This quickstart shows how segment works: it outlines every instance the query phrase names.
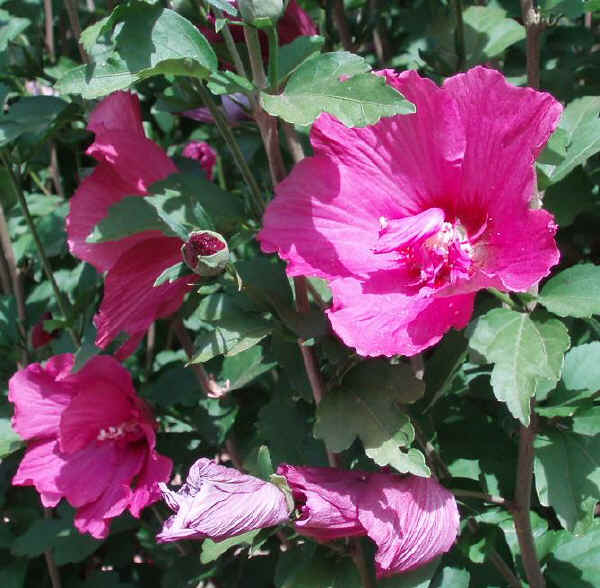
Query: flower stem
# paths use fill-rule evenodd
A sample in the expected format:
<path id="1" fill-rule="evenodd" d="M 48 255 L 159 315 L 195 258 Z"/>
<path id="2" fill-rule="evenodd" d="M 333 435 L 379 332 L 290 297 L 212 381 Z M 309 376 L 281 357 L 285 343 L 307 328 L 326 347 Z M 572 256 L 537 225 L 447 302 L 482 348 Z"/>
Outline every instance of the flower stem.
<path id="1" fill-rule="evenodd" d="M 81 28 L 79 18 L 77 3 L 72 0 L 64 0 L 64 4 L 67 12 L 70 24 L 71 30 L 75 39 L 83 63 L 88 64 L 90 63 L 90 58 L 82 44 L 80 39 L 81 35 Z"/>
<path id="2" fill-rule="evenodd" d="M 49 575 L 51 582 L 52 588 L 61 588 L 62 586 L 60 575 L 57 565 L 55 561 L 51 550 L 45 550 L 44 555 Z M 45 508 L 44 511 L 44 519 L 52 519 L 52 510 Z"/>
<path id="3" fill-rule="evenodd" d="M 268 28 L 267 31 L 269 42 L 269 77 L 270 89 L 272 92 L 276 92 L 278 88 L 279 70 L 279 41 L 277 28 L 273 26 Z"/>
<path id="4" fill-rule="evenodd" d="M 527 65 L 527 78 L 529 87 L 539 88 L 540 82 L 540 39 L 544 26 L 540 13 L 537 8 L 536 4 L 536 0 L 520 0 L 522 17 L 523 22 L 526 29 Z"/>
<path id="5" fill-rule="evenodd" d="M 514 504 L 510 501 L 500 496 L 490 495 L 490 494 L 474 491 L 450 488 L 451 492 L 457 497 L 474 498 L 479 499 L 485 502 L 502 506 L 510 510 L 514 509 Z"/>
<path id="6" fill-rule="evenodd" d="M 61 293 L 52 271 L 51 267 L 27 204 L 25 196 L 6 153 L 1 152 L 0 155 L 2 162 L 8 170 L 11 183 L 16 194 L 27 225 L 36 245 L 37 251 L 45 273 L 50 283 L 60 310 L 67 322 L 67 329 L 76 347 L 79 347 L 81 343 L 78 335 L 74 329 L 72 324 L 73 316 L 72 310 L 68 302 Z"/>
<path id="7" fill-rule="evenodd" d="M 530 404 L 531 416 L 531 423 L 526 427 L 521 425 L 519 433 L 519 446 L 515 488 L 513 517 L 517 536 L 521 552 L 523 564 L 529 584 L 531 588 L 546 588 L 545 580 L 542 574 L 536 551 L 530 519 L 531 496 L 533 475 L 534 453 L 534 442 L 536 431 L 535 399 L 532 399 Z"/>
<path id="8" fill-rule="evenodd" d="M 455 48 L 457 59 L 457 63 L 456 65 L 457 71 L 464 71 L 466 64 L 465 42 L 464 35 L 463 6 L 462 0 L 455 0 L 453 2 L 456 20 L 455 37 Z"/>
<path id="9" fill-rule="evenodd" d="M 251 193 L 256 213 L 259 217 L 263 214 L 265 207 L 265 202 L 260 189 L 248 165 L 230 128 L 206 87 L 201 83 L 193 85 L 214 118 L 216 125 L 232 154 L 233 158 Z"/>
<path id="10" fill-rule="evenodd" d="M 354 47 L 353 46 L 352 39 L 346 18 L 343 0 L 333 0 L 333 11 L 332 18 L 339 35 L 344 50 L 349 51 L 353 51 Z"/>
<path id="11" fill-rule="evenodd" d="M 229 27 L 226 22 L 221 30 L 227 48 L 233 60 L 237 73 L 243 77 L 247 77 L 246 71 L 242 60 L 232 35 Z M 223 12 L 218 9 L 214 9 L 218 18 L 223 19 L 224 17 Z"/>

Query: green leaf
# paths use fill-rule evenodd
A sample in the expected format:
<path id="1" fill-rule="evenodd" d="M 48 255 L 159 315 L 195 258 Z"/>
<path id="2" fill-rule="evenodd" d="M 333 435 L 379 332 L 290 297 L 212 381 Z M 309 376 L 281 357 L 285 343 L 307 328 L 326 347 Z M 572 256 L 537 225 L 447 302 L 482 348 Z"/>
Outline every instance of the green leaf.
<path id="1" fill-rule="evenodd" d="M 600 435 L 589 437 L 561 431 L 548 431 L 537 437 L 535 443 L 535 483 L 540 502 L 545 506 L 552 506 L 562 524 L 570 530 L 574 530 L 576 524 L 590 515 L 600 494 Z"/>
<path id="2" fill-rule="evenodd" d="M 249 80 L 230 71 L 217 71 L 212 73 L 207 83 L 208 88 L 213 94 L 218 95 L 238 93 L 244 93 L 246 94 L 251 92 L 256 88 Z"/>
<path id="3" fill-rule="evenodd" d="M 226 0 L 206 0 L 207 3 L 220 10 L 233 16 L 237 16 L 238 12 L 234 5 Z"/>
<path id="4" fill-rule="evenodd" d="M 10 419 L 6 417 L 0 417 L 0 459 L 2 459 L 14 452 L 23 447 L 24 443 L 20 436 L 12 429 Z"/>
<path id="5" fill-rule="evenodd" d="M 263 349 L 259 344 L 233 356 L 225 357 L 223 361 L 221 371 L 219 375 L 219 381 L 229 390 L 234 390 L 242 388 L 261 375 L 271 370 L 277 364 L 274 362 L 265 362 L 263 355 Z"/>
<path id="6" fill-rule="evenodd" d="M 32 22 L 28 19 L 15 16 L 4 10 L 0 10 L 0 52 L 4 51 L 7 49 L 9 42 L 13 40 L 25 30 L 26 30 Z"/>
<path id="7" fill-rule="evenodd" d="M 196 351 L 190 363 L 203 363 L 218 355 L 234 355 L 246 350 L 255 345 L 270 333 L 273 327 L 272 323 L 256 313 L 247 312 L 240 304 L 241 299 L 227 294 L 220 293 L 204 297 L 193 315 L 210 323 L 212 330 L 200 334 L 196 340 Z"/>
<path id="8" fill-rule="evenodd" d="M 203 79 L 218 68 L 216 56 L 207 40 L 193 24 L 176 12 L 157 5 L 151 6 L 144 2 L 132 1 L 117 7 L 101 25 L 97 23 L 83 33 L 84 41 L 90 50 L 100 35 L 109 36 L 109 44 L 102 54 L 100 48 L 96 53 L 97 59 L 96 63 L 80 66 L 70 71 L 57 82 L 56 87 L 62 93 L 77 93 L 88 99 L 102 96 L 119 89 L 123 89 L 142 79 L 161 74 L 189 76 Z"/>
<path id="9" fill-rule="evenodd" d="M 202 564 L 206 564 L 216 560 L 230 548 L 234 546 L 242 545 L 247 546 L 252 545 L 253 541 L 260 531 L 260 529 L 249 531 L 249 532 L 226 539 L 220 542 L 216 543 L 210 539 L 205 539 L 202 544 L 202 550 L 200 556 L 200 560 Z"/>
<path id="10" fill-rule="evenodd" d="M 156 230 L 170 236 L 177 236 L 160 217 L 156 209 L 148 198 L 137 196 L 127 196 L 109 208 L 107 215 L 96 225 L 85 241 L 89 243 L 100 243 L 118 240 L 140 232 Z"/>
<path id="11" fill-rule="evenodd" d="M 423 476 L 431 475 L 419 450 L 408 449 L 414 439 L 414 430 L 407 415 L 400 405 L 414 402 L 424 394 L 424 384 L 412 375 L 410 367 L 405 364 L 391 365 L 385 360 L 364 362 L 352 370 L 345 377 L 341 388 L 328 392 L 317 409 L 317 418 L 314 430 L 315 437 L 324 440 L 329 450 L 337 453 L 349 448 L 356 437 L 361 438 L 366 454 L 380 466 L 390 465 L 402 473 L 408 472 Z"/>
<path id="12" fill-rule="evenodd" d="M 48 133 L 59 118 L 70 105 L 63 100 L 53 96 L 32 96 L 21 98 L 11 106 L 8 113 L 0 117 L 0 148 L 4 146 L 25 133 Z"/>
<path id="13" fill-rule="evenodd" d="M 600 267 L 589 263 L 577 265 L 562 271 L 547 282 L 542 289 L 538 301 L 551 312 L 560 316 L 570 316 L 580 318 L 589 317 L 600 312 L 600 298 L 597 294 L 600 290 Z"/>
<path id="14" fill-rule="evenodd" d="M 597 524 L 592 530 L 582 535 L 570 535 L 565 532 L 561 533 L 566 536 L 553 552 L 549 560 L 546 571 L 547 578 L 552 582 L 552 586 L 570 588 L 590 588 L 597 585 L 598 578 L 600 574 L 600 529 Z"/>
<path id="15" fill-rule="evenodd" d="M 280 85 L 306 60 L 315 53 L 320 52 L 325 40 L 322 36 L 315 35 L 313 36 L 301 36 L 280 48 L 279 55 L 279 77 L 278 84 Z"/>
<path id="16" fill-rule="evenodd" d="M 589 406 L 579 410 L 572 416 L 572 429 L 574 433 L 586 436 L 595 436 L 600 430 L 600 406 Z"/>
<path id="17" fill-rule="evenodd" d="M 528 426 L 530 417 L 530 398 L 534 396 L 538 379 L 542 379 L 555 381 L 559 379 L 563 362 L 564 352 L 568 349 L 570 342 L 567 330 L 560 321 L 553 319 L 543 321 L 533 320 L 526 314 L 498 307 L 476 320 L 470 328 L 469 347 L 484 356 L 487 361 L 494 364 L 491 381 L 496 399 L 506 403 L 512 415 Z"/>
<path id="18" fill-rule="evenodd" d="M 428 588 L 436 585 L 432 581 L 440 564 L 440 558 L 435 558 L 434 560 L 414 570 L 406 572 L 387 578 L 382 579 L 377 583 L 378 588 Z M 447 584 L 443 584 L 443 588 L 447 588 Z"/>
<path id="19" fill-rule="evenodd" d="M 600 96 L 585 96 L 574 100 L 568 104 L 564 111 L 559 127 L 564 131 L 564 137 L 566 144 L 566 152 L 562 161 L 555 166 L 543 166 L 543 170 L 550 183 L 555 183 L 563 179 L 576 167 L 586 162 L 588 158 L 600 151 Z"/>
<path id="20" fill-rule="evenodd" d="M 309 125 L 323 112 L 327 112 L 335 116 L 347 126 L 364 126 L 376 123 L 382 117 L 416 112 L 414 106 L 392 87 L 387 85 L 384 78 L 368 72 L 370 68 L 363 58 L 347 52 L 337 52 L 318 55 L 304 62 L 290 78 L 282 94 L 276 95 L 261 93 L 261 102 L 266 111 L 293 124 Z M 340 81 L 340 76 L 352 76 L 345 81 Z"/>
<path id="21" fill-rule="evenodd" d="M 600 342 L 596 341 L 594 342 L 574 347 L 565 355 L 565 361 L 562 378 L 565 388 L 569 391 L 578 393 L 570 400 L 576 400 L 582 398 L 586 398 L 600 390 Z"/>
<path id="22" fill-rule="evenodd" d="M 194 275 L 184 262 L 178 262 L 163 271 L 156 279 L 152 287 L 157 287 L 165 283 L 172 283 L 183 277 L 188 276 L 193 279 Z"/>

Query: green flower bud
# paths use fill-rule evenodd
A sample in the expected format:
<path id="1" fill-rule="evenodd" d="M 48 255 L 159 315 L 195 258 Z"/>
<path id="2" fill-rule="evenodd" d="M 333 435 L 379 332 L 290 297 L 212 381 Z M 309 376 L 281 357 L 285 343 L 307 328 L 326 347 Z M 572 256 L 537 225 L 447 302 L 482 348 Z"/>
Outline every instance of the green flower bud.
<path id="1" fill-rule="evenodd" d="M 273 24 L 282 16 L 285 10 L 285 4 L 284 0 L 238 0 L 238 7 L 241 15 L 244 21 L 249 24 L 258 24 L 257 21 L 264 21 L 264 19 L 270 19 Z"/>
<path id="2" fill-rule="evenodd" d="M 196 274 L 206 277 L 217 275 L 223 271 L 229 262 L 229 251 L 226 240 L 218 233 L 212 231 L 204 230 L 190 233 L 188 240 L 181 249 L 183 259 L 187 266 Z"/>

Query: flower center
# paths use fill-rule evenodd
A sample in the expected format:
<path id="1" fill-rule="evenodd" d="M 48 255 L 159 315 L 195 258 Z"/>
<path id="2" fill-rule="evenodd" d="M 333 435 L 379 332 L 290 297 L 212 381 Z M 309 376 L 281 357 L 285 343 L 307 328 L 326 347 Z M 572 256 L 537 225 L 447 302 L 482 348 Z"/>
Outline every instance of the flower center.
<path id="1" fill-rule="evenodd" d="M 100 430 L 97 436 L 97 440 L 100 441 L 126 439 L 129 441 L 134 441 L 142 436 L 142 432 L 139 424 L 135 421 L 129 421 L 121 423 L 117 426 L 110 426 Z"/>
<path id="2" fill-rule="evenodd" d="M 473 243 L 475 239 L 470 238 L 465 228 L 458 219 L 453 222 L 446 221 L 442 209 L 432 208 L 411 217 L 391 220 L 380 219 L 381 227 L 375 253 L 379 254 L 395 252 L 400 266 L 405 276 L 405 285 L 425 289 L 437 289 L 449 284 L 453 285 L 458 281 L 471 275 L 473 270 Z"/>

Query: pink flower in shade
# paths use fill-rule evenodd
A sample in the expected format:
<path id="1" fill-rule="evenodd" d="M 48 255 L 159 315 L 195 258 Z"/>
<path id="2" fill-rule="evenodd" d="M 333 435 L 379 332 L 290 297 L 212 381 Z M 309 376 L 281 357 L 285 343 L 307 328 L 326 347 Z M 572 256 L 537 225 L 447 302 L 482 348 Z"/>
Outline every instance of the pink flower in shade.
<path id="1" fill-rule="evenodd" d="M 330 468 L 301 467 L 281 465 L 277 472 L 285 477 L 294 497 L 300 516 L 295 525 L 298 532 L 325 541 L 349 535 L 367 535 L 378 545 L 375 559 L 377 576 L 382 577 L 409 571 L 421 566 L 450 549 L 456 538 L 459 527 L 458 509 L 453 495 L 432 478 L 406 477 L 391 473 L 376 473 L 342 470 Z"/>
<path id="2" fill-rule="evenodd" d="M 50 312 L 45 312 L 40 319 L 33 327 L 31 331 L 31 341 L 33 349 L 38 349 L 46 345 L 58 336 L 58 332 L 54 330 L 50 332 L 46 331 L 44 327 L 44 321 L 49 320 L 53 317 Z"/>
<path id="3" fill-rule="evenodd" d="M 94 321 L 98 330 L 96 344 L 103 349 L 122 332 L 129 334 L 129 340 L 117 351 L 117 358 L 123 359 L 133 352 L 152 322 L 175 312 L 182 303 L 184 295 L 190 289 L 188 277 L 153 288 L 154 281 L 167 268 L 180 261 L 181 239 L 174 237 L 168 237 L 157 231 L 145 231 L 117 241 L 101 243 L 87 243 L 86 239 L 98 222 L 105 217 L 110 206 L 127 196 L 146 195 L 151 184 L 177 172 L 177 168 L 161 148 L 144 135 L 138 97 L 128 92 L 115 92 L 103 100 L 91 114 L 88 129 L 95 133 L 95 140 L 86 152 L 99 162 L 92 174 L 82 182 L 70 202 L 70 211 L 67 221 L 68 242 L 72 254 L 94 265 L 99 272 L 107 272 L 104 287 L 104 297 Z"/>
<path id="4" fill-rule="evenodd" d="M 416 114 L 392 116 L 366 128 L 348 128 L 331 116 L 323 114 L 312 127 L 311 140 L 316 156 L 303 160 L 276 189 L 276 197 L 267 209 L 259 238 L 264 252 L 276 252 L 288 262 L 287 274 L 317 276 L 328 280 L 333 293 L 333 307 L 327 312 L 335 332 L 362 355 L 413 355 L 438 342 L 450 327 L 463 328 L 471 317 L 475 294 L 478 289 L 492 287 L 505 291 L 524 291 L 547 275 L 560 256 L 553 237 L 557 228 L 550 213 L 529 208 L 536 188 L 534 161 L 558 123 L 563 107 L 549 94 L 509 85 L 501 73 L 481 66 L 447 79 L 441 88 L 411 70 L 398 75 L 390 69 L 379 73 L 416 105 Z"/>
<path id="5" fill-rule="evenodd" d="M 164 483 L 160 485 L 165 500 L 171 509 L 176 513 L 167 520 L 157 538 L 158 542 L 168 542 L 183 539 L 200 539 L 209 538 L 217 542 L 256 529 L 277 525 L 289 519 L 289 511 L 284 493 L 274 485 L 251 476 L 243 474 L 234 469 L 218 465 L 206 458 L 201 458 L 191 467 L 185 484 L 176 492 L 167 489 Z"/>
<path id="6" fill-rule="evenodd" d="M 67 354 L 52 357 L 45 365 L 33 364 L 19 371 L 10 379 L 8 399 L 16 406 L 12 423 L 16 432 L 27 441 L 27 450 L 13 479 L 13 485 L 34 485 L 45 507 L 54 507 L 63 497 L 76 508 L 75 525 L 81 533 L 86 532 L 97 538 L 108 536 L 110 520 L 128 509 L 137 518 L 144 507 L 161 497 L 157 484 L 168 479 L 172 466 L 171 460 L 155 452 L 155 422 L 149 408 L 136 394 L 129 373 L 111 356 L 94 356 L 78 373 L 71 373 L 75 356 Z"/>
<path id="7" fill-rule="evenodd" d="M 244 94 L 238 93 L 221 96 L 222 111 L 228 123 L 232 126 L 234 126 L 243 121 L 250 119 L 248 112 L 250 107 L 248 98 Z M 181 114 L 188 118 L 201 122 L 214 124 L 214 118 L 207 107 L 201 107 L 186 111 Z"/>
<path id="8" fill-rule="evenodd" d="M 217 159 L 216 151 L 207 143 L 202 141 L 189 141 L 183 149 L 182 155 L 187 158 L 197 160 L 204 171 L 208 179 L 212 180 L 214 176 L 214 169 Z"/>

